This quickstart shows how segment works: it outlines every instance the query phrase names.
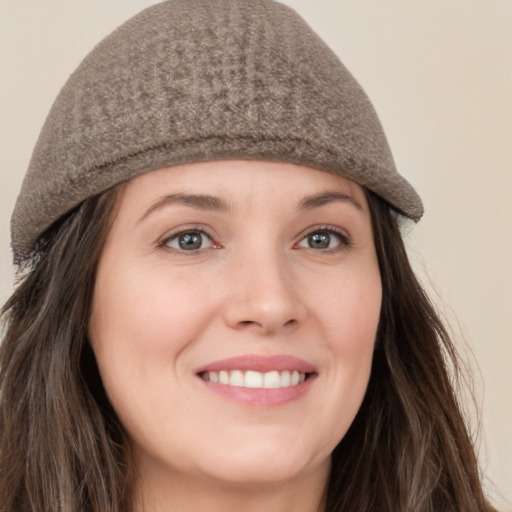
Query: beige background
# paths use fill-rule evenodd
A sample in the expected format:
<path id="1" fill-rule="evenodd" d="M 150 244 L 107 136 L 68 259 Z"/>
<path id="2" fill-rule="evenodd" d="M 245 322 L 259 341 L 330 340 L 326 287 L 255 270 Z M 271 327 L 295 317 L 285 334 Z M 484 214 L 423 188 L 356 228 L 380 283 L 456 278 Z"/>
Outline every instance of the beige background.
<path id="1" fill-rule="evenodd" d="M 473 366 L 478 400 L 482 403 L 482 433 L 479 448 L 481 464 L 488 478 L 487 489 L 502 512 L 512 511 L 512 338 L 510 326 L 512 309 L 512 0 L 288 0 L 334 49 L 368 92 L 383 120 L 398 166 L 423 196 L 427 215 L 408 236 L 411 255 L 428 287 L 435 286 L 439 303 L 450 318 L 457 317 L 460 331 L 472 349 L 463 348 Z M 12 289 L 12 269 L 10 265 L 8 221 L 31 150 L 48 109 L 62 84 L 93 44 L 134 13 L 155 2 L 150 0 L 0 0 L 0 302 L 4 302 Z"/>

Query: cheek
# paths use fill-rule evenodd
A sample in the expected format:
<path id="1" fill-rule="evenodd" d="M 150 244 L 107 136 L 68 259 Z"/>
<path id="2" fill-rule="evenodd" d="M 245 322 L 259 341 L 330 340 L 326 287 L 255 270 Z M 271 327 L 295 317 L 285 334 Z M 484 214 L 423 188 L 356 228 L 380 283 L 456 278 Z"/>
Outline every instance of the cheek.
<path id="1" fill-rule="evenodd" d="M 357 284 L 352 286 L 348 283 L 343 297 L 338 304 L 341 312 L 335 330 L 338 334 L 334 347 L 339 362 L 358 386 L 353 387 L 359 391 L 361 401 L 365 390 L 369 375 L 377 330 L 379 321 L 382 298 L 382 292 L 380 278 L 378 274 L 364 276 Z"/>
<path id="2" fill-rule="evenodd" d="M 182 353 L 200 334 L 207 313 L 209 298 L 204 296 L 198 301 L 197 288 L 188 281 L 184 282 L 175 276 L 168 276 L 156 267 L 143 273 L 121 271 L 110 265 L 109 272 L 99 272 L 93 300 L 89 336 L 106 393 L 119 418 L 131 437 L 143 445 L 150 442 L 153 436 L 161 435 L 162 424 L 171 424 L 161 403 L 166 403 L 168 410 L 179 409 L 181 397 L 168 391 L 177 389 L 183 376 L 179 362 Z"/>
<path id="3" fill-rule="evenodd" d="M 332 349 L 337 353 L 345 353 L 355 357 L 359 354 L 366 356 L 369 349 L 372 351 L 379 320 L 382 298 L 382 288 L 378 268 L 376 264 L 348 270 L 338 279 L 331 279 L 321 294 L 317 294 L 313 299 L 319 316 L 323 319 L 323 323 L 325 330 L 324 337 L 328 339 Z"/>
<path id="4" fill-rule="evenodd" d="M 339 302 L 338 306 L 342 311 L 347 312 L 341 315 L 337 327 L 337 331 L 347 333 L 340 341 L 341 348 L 355 355 L 359 353 L 366 355 L 369 349 L 372 352 L 374 344 L 380 315 L 382 296 L 380 281 L 376 279 L 369 282 L 367 286 L 361 287 L 349 288 L 343 299 Z"/>
<path id="5" fill-rule="evenodd" d="M 325 320 L 323 324 L 324 331 L 323 338 L 328 345 L 331 359 L 327 381 L 332 392 L 326 394 L 327 402 L 321 406 L 330 413 L 330 418 L 326 422 L 331 424 L 332 431 L 326 450 L 331 450 L 344 436 L 356 415 L 365 394 L 371 370 L 375 339 L 379 321 L 382 296 L 380 277 L 376 271 L 351 274 L 332 289 L 324 303 L 319 305 Z"/>
<path id="6" fill-rule="evenodd" d="M 114 406 L 134 397 L 141 397 L 152 388 L 172 385 L 171 380 L 179 377 L 175 370 L 177 359 L 182 351 L 199 336 L 203 324 L 208 315 L 210 299 L 205 293 L 198 302 L 196 286 L 156 267 L 142 272 L 135 272 L 128 268 L 121 269 L 109 264 L 109 272 L 99 271 L 94 295 L 89 335 L 106 391 Z"/>
<path id="7" fill-rule="evenodd" d="M 90 328 L 95 347 L 99 352 L 106 350 L 122 352 L 139 351 L 150 357 L 153 352 L 156 358 L 167 352 L 174 353 L 193 336 L 202 315 L 200 307 L 208 302 L 207 294 L 202 295 L 201 301 L 197 301 L 197 287 L 188 280 L 182 280 L 177 276 L 161 271 L 157 267 L 145 272 L 132 272 L 114 271 L 105 277 L 100 271 L 94 296 Z"/>

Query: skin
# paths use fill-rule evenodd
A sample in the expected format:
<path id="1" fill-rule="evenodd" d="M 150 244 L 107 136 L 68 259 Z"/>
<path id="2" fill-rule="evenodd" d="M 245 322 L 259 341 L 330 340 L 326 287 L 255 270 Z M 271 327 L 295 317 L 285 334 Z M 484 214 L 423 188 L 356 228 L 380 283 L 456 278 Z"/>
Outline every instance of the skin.
<path id="1" fill-rule="evenodd" d="M 123 185 L 115 218 L 100 260 L 93 299 L 89 335 L 107 394 L 130 439 L 136 473 L 135 510 L 155 511 L 165 510 L 227 512 L 236 510 L 315 511 L 323 510 L 323 495 L 330 468 L 330 455 L 354 419 L 367 387 L 381 303 L 381 284 L 367 201 L 363 189 L 352 181 L 295 164 L 245 161 L 188 164 L 149 172 Z M 317 369 L 305 393 L 283 404 L 246 403 L 215 394 L 196 372 L 201 367 L 236 355 L 284 355 L 301 358 Z M 202 229 L 208 236 L 199 235 L 200 248 L 192 250 L 181 249 L 176 233 Z M 215 196 L 215 202 L 187 204 L 167 198 L 178 194 Z M 328 236 L 328 247 L 312 246 L 311 232 Z M 305 198 L 324 193 L 328 195 L 304 205 Z"/>

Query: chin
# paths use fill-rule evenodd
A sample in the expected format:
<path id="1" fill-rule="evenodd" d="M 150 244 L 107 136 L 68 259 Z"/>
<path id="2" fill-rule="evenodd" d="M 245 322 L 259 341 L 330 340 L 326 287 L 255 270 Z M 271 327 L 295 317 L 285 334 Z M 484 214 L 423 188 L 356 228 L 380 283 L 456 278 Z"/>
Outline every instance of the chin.
<path id="1" fill-rule="evenodd" d="M 254 461 L 234 461 L 226 464 L 218 465 L 214 468 L 203 468 L 203 470 L 207 469 L 206 473 L 217 480 L 229 485 L 245 486 L 281 484 L 305 476 L 312 470 L 309 466 L 299 462 L 290 460 L 283 461 L 275 460 L 279 457 L 275 455 L 270 459 Z"/>
<path id="2" fill-rule="evenodd" d="M 221 481 L 234 484 L 264 484 L 281 483 L 303 477 L 323 464 L 330 467 L 330 450 L 326 450 L 322 456 L 315 450 L 305 450 L 303 446 L 295 447 L 286 442 L 268 441 L 242 444 L 238 447 L 232 445 L 220 454 L 216 453 L 212 458 L 205 454 L 201 460 L 201 470 L 204 474 L 208 474 Z"/>

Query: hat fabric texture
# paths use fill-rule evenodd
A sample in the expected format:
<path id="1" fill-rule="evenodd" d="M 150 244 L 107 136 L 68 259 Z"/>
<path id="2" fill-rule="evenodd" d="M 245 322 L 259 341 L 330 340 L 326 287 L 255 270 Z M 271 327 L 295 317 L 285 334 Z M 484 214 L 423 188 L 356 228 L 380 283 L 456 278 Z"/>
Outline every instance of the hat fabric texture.
<path id="1" fill-rule="evenodd" d="M 147 8 L 123 24 L 95 47 L 69 78 L 51 108 L 36 144 L 11 220 L 12 249 L 17 262 L 32 254 L 42 233 L 64 214 L 84 200 L 130 178 L 152 170 L 189 162 L 230 159 L 243 159 L 291 162 L 335 173 L 353 180 L 384 198 L 392 207 L 413 220 L 419 220 L 423 212 L 421 200 L 409 183 L 398 173 L 379 119 L 367 95 L 337 57 L 294 10 L 271 0 L 171 0 Z"/>

